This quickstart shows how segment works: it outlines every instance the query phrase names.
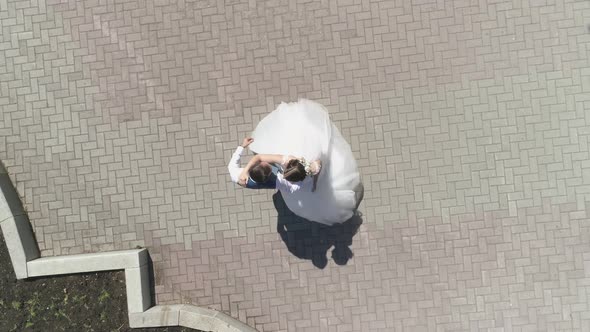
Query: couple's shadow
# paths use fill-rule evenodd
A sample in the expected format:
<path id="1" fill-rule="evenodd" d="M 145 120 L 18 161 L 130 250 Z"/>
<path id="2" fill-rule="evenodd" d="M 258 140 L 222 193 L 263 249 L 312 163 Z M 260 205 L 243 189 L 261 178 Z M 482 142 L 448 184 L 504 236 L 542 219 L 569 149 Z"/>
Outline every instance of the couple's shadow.
<path id="1" fill-rule="evenodd" d="M 352 243 L 352 239 L 357 232 L 363 221 L 361 214 L 357 211 L 353 217 L 341 224 L 337 224 L 332 226 L 327 226 L 307 220 L 296 215 L 288 209 L 280 193 L 279 191 L 273 195 L 273 201 L 278 213 L 277 231 L 290 252 L 299 258 L 311 260 L 314 266 L 322 269 L 327 265 L 328 261 L 327 255 L 330 248 L 335 247 L 330 254 L 335 263 L 339 265 L 345 265 L 353 257 L 353 253 L 349 247 Z"/>

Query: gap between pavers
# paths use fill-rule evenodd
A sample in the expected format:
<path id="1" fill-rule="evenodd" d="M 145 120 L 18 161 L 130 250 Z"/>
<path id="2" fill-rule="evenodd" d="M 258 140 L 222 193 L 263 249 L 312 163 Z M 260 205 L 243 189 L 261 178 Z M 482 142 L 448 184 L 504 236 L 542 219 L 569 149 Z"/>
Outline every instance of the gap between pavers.
<path id="1" fill-rule="evenodd" d="M 65 274 L 119 270 L 125 270 L 126 289 L 129 318 L 129 326 L 135 328 L 150 327 L 182 326 L 205 331 L 230 332 L 256 332 L 255 329 L 221 312 L 190 305 L 158 305 L 152 306 L 152 294 L 150 290 L 148 262 L 149 258 L 147 249 L 138 249 L 74 255 L 47 257 L 40 258 L 40 254 L 34 234 L 26 212 L 2 162 L 0 160 L 0 224 L 17 279 Z"/>

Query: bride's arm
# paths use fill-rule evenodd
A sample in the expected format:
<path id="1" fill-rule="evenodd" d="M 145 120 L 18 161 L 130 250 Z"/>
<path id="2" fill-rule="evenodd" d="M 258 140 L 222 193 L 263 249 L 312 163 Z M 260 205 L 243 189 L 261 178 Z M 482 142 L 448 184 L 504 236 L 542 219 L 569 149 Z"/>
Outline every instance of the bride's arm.
<path id="1" fill-rule="evenodd" d="M 251 168 L 255 165 L 260 162 L 277 163 L 281 163 L 283 159 L 283 155 L 261 154 L 253 156 L 248 163 L 243 169 L 239 179 L 239 183 L 245 185 L 247 181 L 248 177 L 248 173 Z"/>

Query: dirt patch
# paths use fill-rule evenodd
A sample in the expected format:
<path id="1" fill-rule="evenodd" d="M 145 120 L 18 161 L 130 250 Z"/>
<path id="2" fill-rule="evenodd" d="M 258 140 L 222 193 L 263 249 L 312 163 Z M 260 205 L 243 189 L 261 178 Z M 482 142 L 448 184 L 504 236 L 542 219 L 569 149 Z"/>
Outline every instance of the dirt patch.
<path id="1" fill-rule="evenodd" d="M 141 329 L 131 329 L 128 324 L 124 271 L 81 274 L 33 279 L 29 280 L 16 280 L 3 236 L 0 235 L 0 331 L 101 331 L 140 331 L 149 332 L 164 331 L 175 332 L 196 330 L 178 327 Z"/>

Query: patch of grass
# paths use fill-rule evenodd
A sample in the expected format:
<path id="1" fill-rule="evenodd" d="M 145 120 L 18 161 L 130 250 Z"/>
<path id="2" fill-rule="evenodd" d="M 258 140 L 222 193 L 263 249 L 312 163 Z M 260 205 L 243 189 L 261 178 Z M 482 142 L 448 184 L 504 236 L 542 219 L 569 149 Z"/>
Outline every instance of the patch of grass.
<path id="1" fill-rule="evenodd" d="M 87 298 L 87 295 L 74 295 L 72 299 L 74 303 L 85 303 L 85 299 Z"/>
<path id="2" fill-rule="evenodd" d="M 12 301 L 11 303 L 11 307 L 15 310 L 20 310 L 20 309 L 22 305 L 20 302 L 16 301 Z"/>
<path id="3" fill-rule="evenodd" d="M 100 304 L 104 304 L 102 303 L 111 297 L 110 296 L 109 292 L 103 289 L 101 293 L 98 298 L 98 300 Z"/>
<path id="4" fill-rule="evenodd" d="M 69 321 L 71 324 L 72 322 L 72 321 L 68 315 L 61 309 L 61 308 L 57 310 L 54 315 L 55 315 L 56 318 L 58 318 L 62 317 Z"/>
<path id="5" fill-rule="evenodd" d="M 40 301 L 38 292 L 35 292 L 31 298 L 25 302 L 26 306 L 25 308 L 25 312 L 27 312 L 28 316 L 26 320 L 25 327 L 26 328 L 30 327 L 34 325 L 34 321 L 37 316 Z"/>

